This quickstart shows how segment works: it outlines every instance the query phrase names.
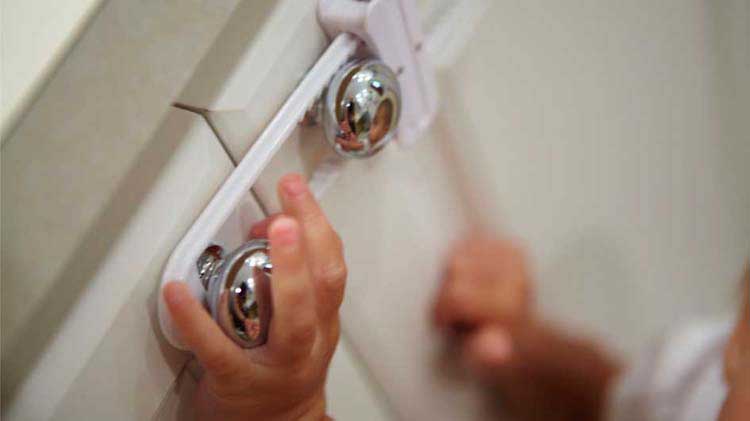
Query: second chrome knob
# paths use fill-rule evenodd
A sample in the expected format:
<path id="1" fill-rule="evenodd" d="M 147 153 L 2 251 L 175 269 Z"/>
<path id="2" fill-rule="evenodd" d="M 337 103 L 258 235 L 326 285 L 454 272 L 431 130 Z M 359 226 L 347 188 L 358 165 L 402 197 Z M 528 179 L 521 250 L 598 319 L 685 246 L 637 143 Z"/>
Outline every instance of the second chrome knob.
<path id="1" fill-rule="evenodd" d="M 347 157 L 362 158 L 374 155 L 393 139 L 399 120 L 401 109 L 401 95 L 399 83 L 396 74 L 384 63 L 375 59 L 352 61 L 340 69 L 333 77 L 325 94 L 322 106 L 322 124 L 328 141 L 339 154 Z"/>

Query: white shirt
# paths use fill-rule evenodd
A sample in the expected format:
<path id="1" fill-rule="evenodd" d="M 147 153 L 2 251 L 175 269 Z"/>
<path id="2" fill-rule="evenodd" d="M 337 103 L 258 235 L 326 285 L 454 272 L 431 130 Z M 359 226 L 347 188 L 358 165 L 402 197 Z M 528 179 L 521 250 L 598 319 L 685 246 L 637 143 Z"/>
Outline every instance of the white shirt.
<path id="1" fill-rule="evenodd" d="M 696 421 L 716 419 L 726 394 L 726 387 L 723 380 L 723 351 L 731 331 L 731 322 L 718 322 L 695 324 L 691 325 L 663 338 L 640 357 L 634 365 L 617 380 L 610 391 L 607 408 L 607 421 Z"/>

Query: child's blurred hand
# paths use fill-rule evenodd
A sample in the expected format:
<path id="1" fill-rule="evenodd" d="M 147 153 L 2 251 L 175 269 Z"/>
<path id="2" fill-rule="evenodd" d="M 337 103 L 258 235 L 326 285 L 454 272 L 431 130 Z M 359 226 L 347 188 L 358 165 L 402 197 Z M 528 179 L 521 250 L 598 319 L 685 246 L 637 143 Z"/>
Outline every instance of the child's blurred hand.
<path id="1" fill-rule="evenodd" d="M 339 337 L 338 309 L 343 298 L 346 270 L 341 242 L 300 176 L 288 175 L 279 182 L 279 194 L 284 212 L 253 227 L 253 237 L 268 236 L 274 268 L 272 288 L 273 313 L 268 341 L 264 346 L 248 350 L 241 349 L 224 334 L 201 304 L 194 299 L 182 283 L 170 283 L 164 289 L 165 300 L 180 333 L 205 369 L 196 397 L 198 419 L 289 420 L 326 420 L 325 409 L 324 385 L 329 364 Z"/>
<path id="2" fill-rule="evenodd" d="M 590 341 L 572 337 L 540 321 L 533 311 L 531 303 L 532 282 L 527 269 L 526 260 L 520 248 L 507 240 L 477 236 L 463 242 L 455 249 L 435 305 L 435 321 L 460 347 L 462 359 L 483 381 L 496 388 L 505 410 L 520 420 L 594 420 L 600 416 L 607 386 L 618 370 L 618 362 Z"/>
<path id="3" fill-rule="evenodd" d="M 465 338 L 465 357 L 473 363 L 500 362 L 510 356 L 510 328 L 526 321 L 530 315 L 532 286 L 526 266 L 526 260 L 521 249 L 510 241 L 477 235 L 458 244 L 453 251 L 435 307 L 435 319 L 438 326 Z"/>
<path id="4" fill-rule="evenodd" d="M 747 265 L 743 281 L 742 304 L 731 336 L 725 349 L 724 362 L 724 375 L 728 390 L 727 398 L 724 403 L 719 417 L 719 421 L 736 421 L 750 419 L 750 265 Z"/>

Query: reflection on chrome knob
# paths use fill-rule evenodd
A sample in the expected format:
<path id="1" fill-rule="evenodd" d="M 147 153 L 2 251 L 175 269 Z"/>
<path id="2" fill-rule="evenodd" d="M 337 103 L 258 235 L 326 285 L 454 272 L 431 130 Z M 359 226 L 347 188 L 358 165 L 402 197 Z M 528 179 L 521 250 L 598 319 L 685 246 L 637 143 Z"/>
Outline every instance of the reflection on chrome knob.
<path id="1" fill-rule="evenodd" d="M 323 105 L 323 125 L 327 139 L 338 153 L 347 157 L 362 158 L 372 156 L 380 150 L 393 138 L 399 120 L 401 107 L 401 94 L 398 79 L 391 69 L 382 62 L 373 58 L 351 62 L 340 69 L 333 77 L 325 94 Z"/>
<path id="2" fill-rule="evenodd" d="M 222 256 L 221 248 L 217 246 L 208 247 L 197 263 L 200 276 L 207 289 L 207 300 L 212 316 L 226 334 L 236 343 L 246 349 L 266 343 L 272 311 L 270 289 L 271 264 L 266 240 L 256 239 L 244 244 L 226 256 Z"/>

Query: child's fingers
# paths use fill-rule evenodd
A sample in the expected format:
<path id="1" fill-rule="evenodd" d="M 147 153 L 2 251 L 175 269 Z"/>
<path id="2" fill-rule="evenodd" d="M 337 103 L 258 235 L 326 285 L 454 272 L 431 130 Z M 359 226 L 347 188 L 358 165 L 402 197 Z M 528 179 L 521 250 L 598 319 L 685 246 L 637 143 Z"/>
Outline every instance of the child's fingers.
<path id="1" fill-rule="evenodd" d="M 260 221 L 253 224 L 249 232 L 250 238 L 268 238 L 268 228 L 272 222 L 276 219 L 282 214 L 278 213 L 271 215 Z"/>
<path id="2" fill-rule="evenodd" d="M 480 297 L 492 291 L 486 291 L 486 285 L 477 282 L 478 277 L 475 269 L 478 263 L 472 254 L 466 248 L 455 250 L 445 270 L 443 282 L 439 290 L 434 308 L 435 321 L 438 327 L 462 330 L 469 329 L 479 322 L 478 313 Z"/>
<path id="3" fill-rule="evenodd" d="M 313 293 L 305 258 L 301 229 L 298 222 L 286 216 L 280 216 L 269 227 L 270 250 L 274 268 L 272 285 L 273 315 L 270 328 L 268 345 L 274 358 L 284 359 L 297 359 L 306 357 L 309 353 L 316 335 L 316 317 Z"/>
<path id="4" fill-rule="evenodd" d="M 453 327 L 457 324 L 472 324 L 476 322 L 470 313 L 474 306 L 476 286 L 472 285 L 474 279 L 473 268 L 476 264 L 471 255 L 464 250 L 457 250 L 452 256 L 445 270 L 443 282 L 439 290 L 434 308 L 436 324 L 440 327 Z"/>
<path id="5" fill-rule="evenodd" d="M 439 328 L 450 329 L 460 333 L 470 330 L 481 324 L 489 322 L 505 325 L 511 325 L 524 315 L 520 292 L 513 288 L 506 288 L 483 285 L 468 278 L 449 277 L 440 288 L 434 308 L 434 321 Z"/>
<path id="6" fill-rule="evenodd" d="M 229 375 L 241 368 L 243 356 L 239 348 L 225 335 L 203 307 L 192 295 L 187 286 L 181 282 L 168 282 L 163 289 L 164 298 L 175 326 L 180 334 L 186 345 L 196 356 L 206 370 L 218 376 Z"/>
<path id="7" fill-rule="evenodd" d="M 482 327 L 468 336 L 465 340 L 463 348 L 464 357 L 472 369 L 478 373 L 485 373 L 495 371 L 510 363 L 513 355 L 513 340 L 509 330 L 501 326 L 491 325 L 487 325 Z"/>
<path id="8" fill-rule="evenodd" d="M 471 329 L 474 325 L 480 321 L 478 316 L 475 311 L 477 307 L 477 292 L 472 284 L 463 279 L 452 276 L 448 276 L 440 287 L 434 307 L 434 319 L 437 327 L 459 330 Z"/>
<path id="9" fill-rule="evenodd" d="M 504 243 L 497 241 L 494 245 L 484 240 L 484 249 L 472 249 L 468 246 L 455 252 L 445 272 L 445 279 L 438 293 L 435 308 L 435 322 L 440 327 L 470 326 L 489 321 L 496 323 L 512 323 L 524 317 L 529 299 L 528 276 L 524 269 L 522 254 L 510 243 Z"/>
<path id="10" fill-rule="evenodd" d="M 343 255 L 343 248 L 340 238 L 334 230 L 301 176 L 295 174 L 291 174 L 282 178 L 277 188 L 284 212 L 301 222 L 312 281 L 315 286 L 318 312 L 324 320 L 336 315 L 343 298 L 345 283 L 347 275 L 346 266 Z"/>

